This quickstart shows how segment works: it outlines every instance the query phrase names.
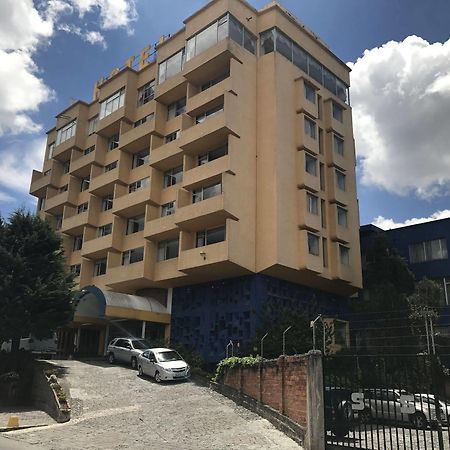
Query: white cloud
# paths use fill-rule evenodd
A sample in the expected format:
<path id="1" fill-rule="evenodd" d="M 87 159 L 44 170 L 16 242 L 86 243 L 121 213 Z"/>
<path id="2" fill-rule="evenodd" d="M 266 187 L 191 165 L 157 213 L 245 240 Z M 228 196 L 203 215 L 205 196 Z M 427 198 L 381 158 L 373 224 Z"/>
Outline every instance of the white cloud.
<path id="1" fill-rule="evenodd" d="M 16 199 L 12 196 L 8 194 L 5 192 L 0 191 L 0 204 L 3 203 L 11 203 L 16 201 Z"/>
<path id="2" fill-rule="evenodd" d="M 450 128 L 447 121 L 450 116 L 450 42 L 430 44 L 418 36 L 411 36 L 400 42 L 391 41 L 378 48 L 365 51 L 363 56 L 352 65 L 351 90 L 356 144 L 362 177 L 362 182 L 367 185 L 376 186 L 400 195 L 414 193 L 423 199 L 448 194 L 450 190 Z"/>
<path id="3" fill-rule="evenodd" d="M 407 226 L 437 220 L 443 219 L 450 218 L 450 209 L 437 211 L 429 216 L 430 217 L 408 219 L 403 222 L 396 222 L 392 219 L 388 219 L 381 216 L 376 217 L 373 222 L 374 225 L 385 230 Z"/>
<path id="4" fill-rule="evenodd" d="M 96 44 L 100 45 L 103 49 L 107 49 L 107 45 L 103 35 L 99 32 L 95 31 L 90 31 L 82 30 L 80 27 L 68 24 L 62 24 L 58 26 L 58 30 L 61 31 L 79 36 L 83 40 L 91 44 Z"/>

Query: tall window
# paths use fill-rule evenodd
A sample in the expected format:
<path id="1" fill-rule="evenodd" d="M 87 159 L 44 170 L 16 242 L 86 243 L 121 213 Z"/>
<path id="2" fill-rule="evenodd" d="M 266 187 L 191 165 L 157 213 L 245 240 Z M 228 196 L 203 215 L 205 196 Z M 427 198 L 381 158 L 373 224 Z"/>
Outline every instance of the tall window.
<path id="1" fill-rule="evenodd" d="M 88 176 L 89 177 L 85 177 L 80 180 L 80 192 L 82 192 L 88 189 L 89 189 L 90 181 L 90 177 Z"/>
<path id="2" fill-rule="evenodd" d="M 222 185 L 220 182 L 213 185 L 205 187 L 201 187 L 194 190 L 193 193 L 193 203 L 196 203 L 207 199 L 222 194 Z"/>
<path id="3" fill-rule="evenodd" d="M 318 204 L 318 197 L 312 194 L 308 193 L 307 193 L 306 197 L 307 201 L 307 209 L 308 213 L 316 215 L 318 215 L 319 211 Z"/>
<path id="4" fill-rule="evenodd" d="M 196 117 L 196 124 L 202 123 L 203 122 L 207 119 L 213 117 L 218 114 L 224 111 L 224 106 L 225 105 L 221 104 L 201 114 Z"/>
<path id="5" fill-rule="evenodd" d="M 85 156 L 91 153 L 95 150 L 95 145 L 94 145 L 90 147 L 89 147 L 85 149 L 84 148 L 83 155 Z"/>
<path id="6" fill-rule="evenodd" d="M 129 193 L 132 193 L 137 191 L 150 185 L 150 177 L 146 177 L 142 179 L 130 184 L 129 187 Z"/>
<path id="7" fill-rule="evenodd" d="M 344 140 L 338 136 L 334 134 L 333 135 L 333 141 L 334 151 L 338 154 L 342 156 L 344 156 Z"/>
<path id="8" fill-rule="evenodd" d="M 57 131 L 57 134 L 56 145 L 58 145 L 71 138 L 75 135 L 76 131 L 76 125 L 77 121 L 73 120 Z"/>
<path id="9" fill-rule="evenodd" d="M 83 236 L 81 235 L 77 235 L 79 236 L 74 236 L 73 241 L 73 251 L 76 251 L 81 250 L 83 242 Z"/>
<path id="10" fill-rule="evenodd" d="M 305 168 L 306 172 L 314 176 L 317 176 L 317 159 L 307 153 L 305 153 Z"/>
<path id="11" fill-rule="evenodd" d="M 161 83 L 178 73 L 183 69 L 184 61 L 184 54 L 185 50 L 183 48 L 175 54 L 170 57 L 161 63 L 159 65 L 159 83 Z"/>
<path id="12" fill-rule="evenodd" d="M 175 201 L 171 201 L 173 202 L 169 202 L 161 206 L 161 217 L 172 215 L 175 213 L 176 205 L 175 206 Z"/>
<path id="13" fill-rule="evenodd" d="M 326 184 L 325 175 L 325 165 L 322 163 L 320 163 L 319 168 L 320 187 L 320 188 L 323 192 L 325 189 Z"/>
<path id="14" fill-rule="evenodd" d="M 310 84 L 306 82 L 305 81 L 304 86 L 305 98 L 314 104 L 316 103 L 316 92 L 314 87 Z"/>
<path id="15" fill-rule="evenodd" d="M 126 251 L 122 253 L 122 265 L 127 265 L 142 261 L 143 261 L 144 257 L 144 247 L 138 247 L 140 248 L 131 249 Z"/>
<path id="16" fill-rule="evenodd" d="M 341 244 L 339 244 L 339 248 L 340 262 L 343 266 L 344 265 L 348 266 L 350 263 L 349 255 L 350 251 L 349 248 Z"/>
<path id="17" fill-rule="evenodd" d="M 70 171 L 70 160 L 63 162 L 63 173 L 66 174 Z"/>
<path id="18" fill-rule="evenodd" d="M 62 227 L 63 219 L 63 215 L 59 215 L 55 216 L 55 228 L 56 230 L 60 230 Z"/>
<path id="19" fill-rule="evenodd" d="M 113 113 L 124 105 L 125 92 L 125 88 L 123 88 L 102 102 L 100 104 L 100 110 L 99 119 L 102 119 Z"/>
<path id="20" fill-rule="evenodd" d="M 317 235 L 308 232 L 307 235 L 308 249 L 308 253 L 317 256 L 319 256 L 320 252 L 320 239 Z"/>
<path id="21" fill-rule="evenodd" d="M 97 233 L 98 237 L 101 237 L 109 235 L 112 233 L 112 223 L 110 223 L 99 227 Z"/>
<path id="22" fill-rule="evenodd" d="M 198 158 L 198 165 L 202 165 L 224 156 L 228 154 L 228 145 L 226 144 L 216 149 L 210 151 L 204 154 L 199 155 Z"/>
<path id="23" fill-rule="evenodd" d="M 343 122 L 343 108 L 335 102 L 333 102 L 332 105 L 332 114 L 334 119 L 340 122 Z"/>
<path id="24" fill-rule="evenodd" d="M 346 189 L 346 175 L 342 172 L 336 169 L 335 171 L 336 177 L 336 185 L 340 190 L 345 191 Z"/>
<path id="25" fill-rule="evenodd" d="M 102 198 L 102 211 L 106 211 L 112 209 L 113 205 L 113 195 L 111 194 L 108 195 Z"/>
<path id="26" fill-rule="evenodd" d="M 196 237 L 196 247 L 200 247 L 217 243 L 225 241 L 226 237 L 226 227 L 224 226 L 202 231 L 197 232 Z"/>
<path id="27" fill-rule="evenodd" d="M 409 255 L 410 263 L 418 263 L 436 260 L 447 259 L 448 255 L 447 242 L 445 238 L 440 238 L 442 239 L 438 239 L 420 242 L 409 245 Z"/>
<path id="28" fill-rule="evenodd" d="M 178 139 L 180 135 L 180 130 L 178 130 L 176 131 L 171 133 L 165 136 L 165 143 L 168 143 L 174 141 Z"/>
<path id="29" fill-rule="evenodd" d="M 117 168 L 118 162 L 117 160 L 112 162 L 111 163 L 106 165 L 104 169 L 105 172 L 108 172 L 113 170 Z"/>
<path id="30" fill-rule="evenodd" d="M 108 259 L 105 258 L 95 261 L 94 265 L 94 269 L 93 274 L 94 277 L 104 275 L 106 272 L 107 264 L 107 260 Z"/>
<path id="31" fill-rule="evenodd" d="M 149 149 L 145 149 L 133 155 L 132 168 L 133 169 L 141 166 L 145 164 L 148 164 L 149 158 Z"/>
<path id="32" fill-rule="evenodd" d="M 310 119 L 305 116 L 304 119 L 304 126 L 305 134 L 313 139 L 316 139 L 316 125 L 314 121 Z"/>
<path id="33" fill-rule="evenodd" d="M 56 145 L 55 142 L 53 142 L 48 145 L 47 159 L 51 159 L 53 156 L 55 145 Z"/>
<path id="34" fill-rule="evenodd" d="M 85 203 L 78 205 L 77 210 L 77 214 L 81 214 L 88 211 L 88 202 L 85 202 Z"/>
<path id="35" fill-rule="evenodd" d="M 167 120 L 170 120 L 182 114 L 186 111 L 186 97 L 183 98 L 178 100 L 169 105 L 168 104 L 167 113 Z"/>
<path id="36" fill-rule="evenodd" d="M 81 273 L 81 264 L 76 264 L 71 266 L 70 265 L 70 270 L 74 277 L 79 277 Z"/>
<path id="37" fill-rule="evenodd" d="M 145 221 L 145 217 L 146 216 L 142 215 L 141 216 L 137 216 L 132 218 L 129 218 L 127 222 L 127 227 L 126 234 L 128 235 L 136 233 L 144 230 Z"/>
<path id="38" fill-rule="evenodd" d="M 339 225 L 345 227 L 349 226 L 348 225 L 348 214 L 347 210 L 339 206 L 337 206 L 337 220 Z"/>
<path id="39" fill-rule="evenodd" d="M 179 239 L 163 241 L 158 244 L 158 251 L 157 260 L 162 261 L 172 259 L 178 257 L 179 249 Z"/>
<path id="40" fill-rule="evenodd" d="M 166 188 L 174 185 L 181 182 L 182 181 L 183 171 L 183 166 L 181 166 L 174 168 L 170 169 L 164 173 L 164 180 L 163 187 Z"/>
<path id="41" fill-rule="evenodd" d="M 118 147 L 119 145 L 119 134 L 115 134 L 108 139 L 108 144 L 107 151 L 111 151 Z"/>
<path id="42" fill-rule="evenodd" d="M 152 80 L 140 88 L 138 89 L 138 93 L 137 106 L 141 106 L 145 104 L 154 98 L 155 82 L 155 80 Z"/>
<path id="43" fill-rule="evenodd" d="M 98 120 L 98 115 L 88 121 L 88 134 L 89 136 L 95 133 Z"/>

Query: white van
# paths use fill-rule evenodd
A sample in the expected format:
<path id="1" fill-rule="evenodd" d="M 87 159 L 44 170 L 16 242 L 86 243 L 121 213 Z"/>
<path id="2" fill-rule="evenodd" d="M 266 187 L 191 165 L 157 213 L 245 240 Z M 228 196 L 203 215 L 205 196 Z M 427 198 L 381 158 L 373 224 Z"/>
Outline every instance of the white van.
<path id="1" fill-rule="evenodd" d="M 57 350 L 57 340 L 56 333 L 53 333 L 53 336 L 50 338 L 40 340 L 36 339 L 32 336 L 23 338 L 20 339 L 19 349 L 22 350 L 29 351 L 33 353 L 38 353 L 55 354 Z M 11 346 L 12 340 L 3 342 L 0 349 L 1 351 L 10 352 L 11 350 Z"/>

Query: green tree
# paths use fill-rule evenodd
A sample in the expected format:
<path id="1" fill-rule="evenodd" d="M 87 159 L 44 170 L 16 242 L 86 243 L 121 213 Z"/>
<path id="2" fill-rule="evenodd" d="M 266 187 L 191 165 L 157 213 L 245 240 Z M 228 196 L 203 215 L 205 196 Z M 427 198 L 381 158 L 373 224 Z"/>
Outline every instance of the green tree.
<path id="1" fill-rule="evenodd" d="M 438 309 L 443 300 L 443 290 L 440 284 L 435 281 L 425 278 L 416 283 L 414 292 L 407 298 L 410 310 L 410 317 L 414 322 L 418 321 L 422 326 L 425 316 L 436 318 L 438 317 Z"/>
<path id="2" fill-rule="evenodd" d="M 0 342 L 12 338 L 12 351 L 18 350 L 20 338 L 32 333 L 37 339 L 47 337 L 59 326 L 66 324 L 72 318 L 72 299 L 73 277 L 65 267 L 60 237 L 40 218 L 22 210 L 18 210 L 11 215 L 9 221 L 0 220 Z"/>

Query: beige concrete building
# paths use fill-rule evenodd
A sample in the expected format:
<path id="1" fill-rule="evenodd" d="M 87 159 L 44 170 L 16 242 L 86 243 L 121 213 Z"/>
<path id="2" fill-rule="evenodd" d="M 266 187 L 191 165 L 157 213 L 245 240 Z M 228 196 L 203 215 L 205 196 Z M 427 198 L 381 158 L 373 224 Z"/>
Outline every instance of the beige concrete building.
<path id="1" fill-rule="evenodd" d="M 170 37 L 162 38 L 155 49 L 147 49 L 95 85 L 92 102 L 76 101 L 57 116 L 55 127 L 48 132 L 47 151 L 42 171 L 33 171 L 30 193 L 38 198 L 38 211 L 64 238 L 67 263 L 77 276 L 78 287 L 94 286 L 104 292 L 124 293 L 158 300 L 164 310 L 107 305 L 97 319 L 116 318 L 163 324 L 169 336 L 172 288 L 256 274 L 260 274 L 340 296 L 349 296 L 361 288 L 358 208 L 355 181 L 355 158 L 351 108 L 348 101 L 349 68 L 316 36 L 274 1 L 259 11 L 243 0 L 213 0 L 184 21 L 184 27 Z M 78 323 L 94 322 L 80 313 Z M 102 336 L 98 345 L 100 351 L 106 339 Z"/>

